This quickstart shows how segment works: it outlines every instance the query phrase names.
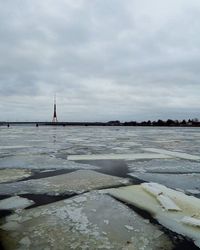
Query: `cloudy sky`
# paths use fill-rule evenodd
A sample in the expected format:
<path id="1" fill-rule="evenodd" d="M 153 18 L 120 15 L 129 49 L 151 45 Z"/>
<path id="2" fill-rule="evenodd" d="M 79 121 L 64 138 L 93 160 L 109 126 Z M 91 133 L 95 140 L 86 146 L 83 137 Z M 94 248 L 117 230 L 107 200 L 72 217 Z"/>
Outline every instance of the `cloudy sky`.
<path id="1" fill-rule="evenodd" d="M 127 120 L 139 120 L 176 118 L 181 119 L 200 117 L 200 0 L 194 0 L 55 0 L 0 0 L 0 120 L 28 121 L 39 120 L 47 121 L 52 120 L 54 92 L 57 96 L 58 121 L 104 121 L 118 119 L 122 121 Z"/>

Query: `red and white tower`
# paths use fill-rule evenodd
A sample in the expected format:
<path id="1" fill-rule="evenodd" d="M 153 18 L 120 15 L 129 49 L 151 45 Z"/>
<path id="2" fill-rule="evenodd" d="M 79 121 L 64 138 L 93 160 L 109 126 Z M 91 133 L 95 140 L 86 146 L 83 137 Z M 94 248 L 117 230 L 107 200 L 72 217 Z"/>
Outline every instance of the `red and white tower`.
<path id="1" fill-rule="evenodd" d="M 56 95 L 54 95 L 54 109 L 52 122 L 54 123 L 58 122 L 57 118 L 56 107 Z"/>

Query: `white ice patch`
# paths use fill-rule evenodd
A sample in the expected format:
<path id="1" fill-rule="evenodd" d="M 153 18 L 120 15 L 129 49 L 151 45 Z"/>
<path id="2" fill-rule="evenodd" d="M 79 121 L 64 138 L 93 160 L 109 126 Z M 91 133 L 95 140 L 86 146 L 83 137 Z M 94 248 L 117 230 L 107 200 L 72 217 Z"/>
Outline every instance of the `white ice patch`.
<path id="1" fill-rule="evenodd" d="M 27 247 L 28 249 L 29 247 L 31 244 L 31 243 L 30 239 L 26 236 L 27 237 L 22 238 L 19 243 Z"/>
<path id="2" fill-rule="evenodd" d="M 62 194 L 82 193 L 89 190 L 110 187 L 129 183 L 128 179 L 117 177 L 100 173 L 90 170 L 79 170 L 67 174 L 63 174 L 55 176 L 38 179 L 35 179 L 6 184 L 0 184 L 0 194 L 20 194 L 24 193 L 43 194 L 55 195 Z"/>
<path id="3" fill-rule="evenodd" d="M 161 194 L 162 194 L 162 191 L 158 189 L 158 188 L 154 186 L 150 183 L 142 183 L 141 185 L 143 189 L 155 197 L 156 197 Z"/>
<path id="4" fill-rule="evenodd" d="M 145 173 L 136 172 L 132 173 L 129 173 L 129 175 L 137 178 L 144 181 L 161 183 L 162 184 L 175 189 L 180 189 L 191 193 L 192 194 L 199 194 L 200 192 L 196 187 L 198 187 L 200 184 L 200 175 L 199 173 L 195 173 L 191 174 L 192 173 L 186 174 L 179 173 L 177 174 L 159 173 L 155 173 L 147 172 Z"/>
<path id="5" fill-rule="evenodd" d="M 195 195 L 200 194 L 200 191 L 196 189 L 187 189 L 186 191 L 190 193 Z"/>
<path id="6" fill-rule="evenodd" d="M 70 155 L 68 156 L 68 160 L 74 161 L 79 160 L 117 160 L 132 160 L 149 159 L 166 159 L 171 158 L 170 156 L 162 154 L 141 153 L 140 153 L 135 153 L 130 154 L 101 154 L 83 155 Z"/>
<path id="7" fill-rule="evenodd" d="M 104 222 L 107 226 L 109 224 L 109 220 L 104 220 Z"/>
<path id="8" fill-rule="evenodd" d="M 77 203 L 81 203 L 87 201 L 87 198 L 84 196 L 80 196 L 73 199 L 73 201 Z"/>
<path id="9" fill-rule="evenodd" d="M 168 197 L 163 195 L 159 195 L 156 197 L 158 201 L 159 201 L 163 208 L 169 211 L 181 211 L 181 209 Z"/>
<path id="10" fill-rule="evenodd" d="M 29 245 L 33 249 L 42 250 L 50 248 L 53 249 L 67 249 L 139 249 L 158 250 L 162 248 L 168 250 L 172 250 L 172 243 L 166 235 L 159 232 L 156 226 L 150 224 L 146 224 L 142 218 L 126 206 L 107 195 L 98 194 L 99 193 L 95 191 L 65 200 L 38 207 L 32 209 L 24 210 L 18 215 L 7 216 L 5 224 L 0 227 L 6 231 L 6 237 L 1 237 L 5 246 L 11 244 L 19 249 L 29 249 Z M 77 200 L 84 200 L 84 203 L 77 203 Z M 90 212 L 92 210 L 98 211 L 95 214 Z"/>
<path id="11" fill-rule="evenodd" d="M 124 225 L 125 228 L 129 230 L 134 230 L 134 228 L 133 227 L 128 225 Z"/>
<path id="12" fill-rule="evenodd" d="M 50 155 L 42 154 L 44 155 L 38 154 L 29 154 L 23 153 L 25 154 L 19 154 L 7 157 L 1 158 L 0 170 L 1 169 L 15 169 L 36 169 L 49 170 L 54 169 L 52 170 L 59 169 L 99 169 L 99 167 L 90 164 L 83 164 L 58 158 L 52 157 Z"/>
<path id="13" fill-rule="evenodd" d="M 196 227 L 200 227 L 200 219 L 198 219 L 191 217 L 183 217 L 181 220 L 181 222 L 187 225 L 193 226 Z"/>
<path id="14" fill-rule="evenodd" d="M 28 148 L 32 147 L 33 146 L 21 145 L 17 145 L 13 146 L 0 146 L 0 149 L 15 149 Z"/>
<path id="15" fill-rule="evenodd" d="M 143 189 L 152 195 L 157 199 L 164 209 L 168 210 L 169 211 L 181 211 L 181 210 L 168 196 L 164 195 L 163 196 L 163 192 L 160 188 L 160 185 L 156 183 L 142 183 L 141 185 Z"/>
<path id="16" fill-rule="evenodd" d="M 160 224 L 173 231 L 194 240 L 195 244 L 200 247 L 200 237 L 199 239 L 200 231 L 200 199 L 185 194 L 166 187 L 162 185 L 155 183 L 148 184 L 163 193 L 157 196 L 156 196 L 154 191 L 153 195 L 145 190 L 141 185 L 136 185 L 119 188 L 113 188 L 110 192 L 111 195 L 125 202 L 133 205 L 152 214 L 153 217 L 158 220 Z M 163 206 L 168 209 L 164 209 L 159 205 L 158 198 Z M 175 211 L 171 208 L 176 208 Z M 191 225 L 190 227 L 187 225 Z M 176 205 L 178 208 L 177 210 Z"/>
<path id="17" fill-rule="evenodd" d="M 14 169 L 3 169 L 1 170 L 0 171 L 0 183 L 2 183 L 6 182 L 19 180 L 30 176 L 31 175 L 31 171 L 30 170 Z"/>
<path id="18" fill-rule="evenodd" d="M 22 209 L 27 207 L 35 203 L 31 200 L 17 196 L 13 196 L 15 197 L 9 197 L 11 198 L 4 199 L 0 201 L 0 209 L 3 210 L 11 210 Z"/>
<path id="19" fill-rule="evenodd" d="M 144 150 L 155 153 L 158 153 L 174 157 L 183 159 L 192 160 L 200 160 L 200 156 L 194 155 L 189 154 L 180 152 L 171 151 L 163 149 L 151 148 L 144 148 Z"/>

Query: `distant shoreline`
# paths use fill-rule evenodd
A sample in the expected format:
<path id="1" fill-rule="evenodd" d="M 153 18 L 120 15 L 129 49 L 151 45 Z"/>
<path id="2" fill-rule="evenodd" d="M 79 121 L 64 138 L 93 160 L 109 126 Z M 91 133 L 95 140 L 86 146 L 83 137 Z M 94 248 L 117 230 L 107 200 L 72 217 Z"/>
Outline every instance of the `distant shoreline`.
<path id="1" fill-rule="evenodd" d="M 134 121 L 126 122 L 121 122 L 117 120 L 116 121 L 102 122 L 8 122 L 4 121 L 0 122 L 0 126 L 23 126 L 27 125 L 40 126 L 133 126 L 160 127 L 200 127 L 200 123 L 197 119 L 193 120 L 188 119 L 190 120 L 187 121 L 183 120 L 184 121 L 172 120 L 168 119 L 167 121 L 160 120 L 156 121 L 146 121 L 138 122 Z"/>

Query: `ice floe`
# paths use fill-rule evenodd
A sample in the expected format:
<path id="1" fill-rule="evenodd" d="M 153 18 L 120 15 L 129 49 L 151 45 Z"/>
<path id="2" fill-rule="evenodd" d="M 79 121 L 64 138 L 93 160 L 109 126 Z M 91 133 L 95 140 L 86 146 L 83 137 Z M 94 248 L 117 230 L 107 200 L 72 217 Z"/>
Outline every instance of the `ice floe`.
<path id="1" fill-rule="evenodd" d="M 133 173 L 129 173 L 130 176 L 135 177 L 142 180 L 150 182 L 157 182 L 161 184 L 165 185 L 171 188 L 180 189 L 184 190 L 185 192 L 189 192 L 192 194 L 199 194 L 200 192 L 198 189 L 200 189 L 200 175 L 199 173 L 189 174 L 180 174 L 154 173 L 148 173 L 144 172 L 144 173 L 135 172 Z"/>
<path id="2" fill-rule="evenodd" d="M 141 153 L 140 153 L 134 153 L 130 154 L 100 154 L 82 155 L 70 155 L 68 156 L 68 160 L 75 161 L 82 160 L 109 160 L 113 159 L 124 160 L 131 160 L 148 159 L 166 159 L 171 158 L 170 156 L 162 154 Z"/>
<path id="3" fill-rule="evenodd" d="M 126 206 L 107 195 L 101 194 L 97 192 L 90 192 L 76 197 L 23 211 L 19 214 L 15 214 L 7 217 L 5 223 L 1 226 L 2 232 L 1 237 L 3 246 L 7 249 L 30 250 L 38 249 L 36 250 L 53 249 L 57 250 L 64 249 L 108 249 L 125 250 L 132 249 L 157 250 L 162 249 L 169 250 L 173 249 L 173 245 L 168 237 L 158 227 L 146 222 L 138 215 Z M 97 213 L 91 213 L 92 208 Z"/>
<path id="4" fill-rule="evenodd" d="M 200 173 L 199 162 L 197 161 L 189 161 L 184 159 L 172 158 L 170 159 L 155 159 L 139 161 L 132 161 L 127 162 L 128 166 L 131 171 L 138 172 L 145 172 L 159 174 L 175 174 Z"/>
<path id="5" fill-rule="evenodd" d="M 183 217 L 181 220 L 182 223 L 192 226 L 196 227 L 200 227 L 200 219 L 198 219 L 191 217 Z"/>
<path id="6" fill-rule="evenodd" d="M 110 192 L 111 195 L 123 201 L 138 207 L 139 208 L 148 212 L 155 218 L 164 226 L 169 229 L 177 233 L 192 239 L 197 246 L 200 247 L 200 229 L 199 225 L 200 219 L 200 200 L 192 196 L 185 195 L 185 194 L 166 187 L 162 185 L 155 183 L 150 183 L 146 185 L 158 190 L 158 195 L 153 195 L 146 191 L 146 188 L 144 188 L 144 184 L 113 189 Z M 165 204 L 159 202 L 159 196 L 162 195 L 168 199 L 164 201 Z M 171 207 L 172 204 L 179 208 L 174 210 L 168 209 L 163 209 L 163 204 L 165 208 Z M 171 205 L 171 201 L 173 202 Z"/>
<path id="7" fill-rule="evenodd" d="M 32 200 L 24 198 L 18 196 L 14 196 L 14 197 L 7 198 L 2 200 L 0 200 L 0 209 L 3 210 L 13 210 L 25 208 L 35 203 Z"/>
<path id="8" fill-rule="evenodd" d="M 155 183 L 142 183 L 141 185 L 143 189 L 152 195 L 157 199 L 164 209 L 168 210 L 169 211 L 181 211 L 181 210 L 168 196 L 164 195 L 162 191 L 160 190 L 159 185 L 158 185 Z"/>
<path id="9" fill-rule="evenodd" d="M 164 195 L 160 195 L 156 197 L 158 198 L 157 199 L 165 210 L 172 211 L 181 211 L 181 209 L 168 197 Z"/>
<path id="10" fill-rule="evenodd" d="M 91 170 L 79 170 L 67 174 L 55 175 L 57 176 L 43 178 L 39 179 L 35 179 L 6 184 L 0 184 L 0 194 L 23 194 L 27 193 L 36 194 L 47 194 L 51 195 L 66 194 L 80 193 L 86 191 L 94 189 L 106 188 L 108 187 L 117 186 L 129 183 L 128 179 L 121 178 L 96 172 Z"/>
<path id="11" fill-rule="evenodd" d="M 183 159 L 192 160 L 200 160 L 200 156 L 194 155 L 189 154 L 180 152 L 165 150 L 165 149 L 149 148 L 144 148 L 144 150 L 155 153 L 158 153 L 171 156 Z"/>
<path id="12" fill-rule="evenodd" d="M 6 182 L 19 180 L 31 176 L 31 172 L 30 170 L 18 169 L 0 169 L 0 183 Z"/>
<path id="13" fill-rule="evenodd" d="M 6 157 L 4 157 L 0 159 L 0 169 L 8 168 L 29 169 L 44 169 L 42 170 L 48 169 L 46 170 L 53 169 L 98 169 L 98 167 L 87 164 L 83 164 L 71 161 L 66 161 L 68 160 L 52 157 L 50 156 L 52 155 L 42 154 L 34 154 L 28 153 L 26 154 L 17 155 Z"/>
<path id="14" fill-rule="evenodd" d="M 0 150 L 3 149 L 16 149 L 29 148 L 33 146 L 28 145 L 10 145 L 8 146 L 0 146 Z"/>
<path id="15" fill-rule="evenodd" d="M 200 190 L 194 189 L 188 189 L 185 191 L 191 194 L 198 195 L 200 194 Z"/>

